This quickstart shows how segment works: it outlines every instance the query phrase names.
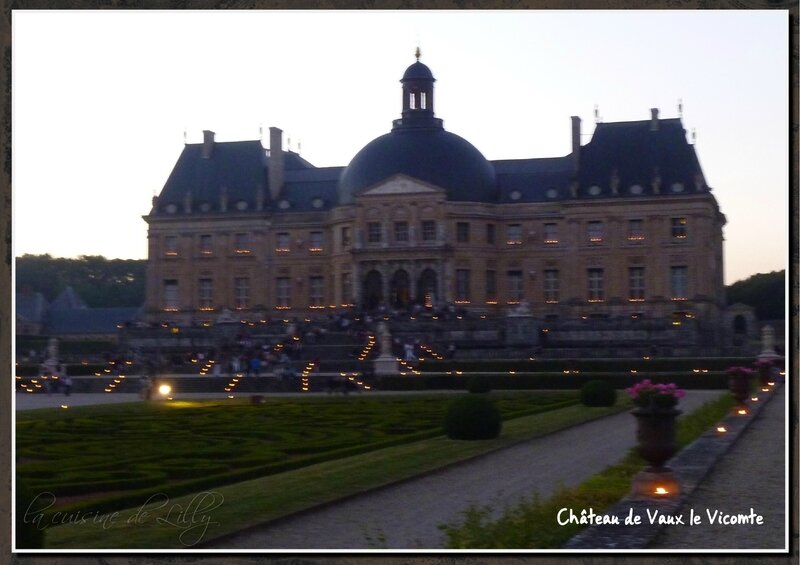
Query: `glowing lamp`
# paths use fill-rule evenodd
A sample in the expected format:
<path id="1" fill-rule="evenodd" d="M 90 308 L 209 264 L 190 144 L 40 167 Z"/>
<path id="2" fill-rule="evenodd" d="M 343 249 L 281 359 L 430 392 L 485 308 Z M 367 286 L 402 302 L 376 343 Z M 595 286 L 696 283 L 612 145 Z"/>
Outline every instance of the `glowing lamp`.
<path id="1" fill-rule="evenodd" d="M 669 491 L 665 488 L 660 486 L 655 488 L 655 492 L 654 493 L 659 496 L 669 495 Z"/>
<path id="2" fill-rule="evenodd" d="M 754 396 L 755 397 L 751 397 L 751 401 L 756 402 L 760 399 L 759 398 Z"/>
<path id="3" fill-rule="evenodd" d="M 62 410 L 63 409 L 67 409 L 68 407 L 68 405 L 61 405 Z"/>
<path id="4" fill-rule="evenodd" d="M 168 396 L 172 390 L 170 385 L 164 384 L 159 386 L 159 393 L 163 396 Z"/>
<path id="5" fill-rule="evenodd" d="M 748 411 L 746 409 L 742 408 L 737 410 L 737 414 L 742 415 L 747 415 Z"/>
<path id="6" fill-rule="evenodd" d="M 719 433 L 725 433 L 727 432 L 727 428 L 725 426 L 719 425 L 721 426 L 717 426 L 716 431 Z"/>

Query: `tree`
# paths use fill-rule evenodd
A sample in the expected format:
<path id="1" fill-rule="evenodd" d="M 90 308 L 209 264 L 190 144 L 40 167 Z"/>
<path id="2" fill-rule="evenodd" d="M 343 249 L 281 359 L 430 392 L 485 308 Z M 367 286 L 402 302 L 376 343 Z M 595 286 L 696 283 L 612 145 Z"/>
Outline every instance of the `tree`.
<path id="1" fill-rule="evenodd" d="M 748 278 L 734 283 L 726 287 L 727 304 L 743 303 L 754 308 L 757 318 L 763 320 L 785 318 L 785 270 L 756 274 Z"/>

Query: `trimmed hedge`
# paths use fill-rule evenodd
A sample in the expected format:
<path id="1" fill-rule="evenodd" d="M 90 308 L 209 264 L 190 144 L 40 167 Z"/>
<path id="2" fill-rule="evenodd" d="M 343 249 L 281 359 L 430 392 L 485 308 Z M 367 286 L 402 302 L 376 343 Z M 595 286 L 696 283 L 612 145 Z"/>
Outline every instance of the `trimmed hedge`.
<path id="1" fill-rule="evenodd" d="M 502 419 L 500 411 L 490 399 L 484 396 L 470 395 L 456 398 L 449 405 L 445 419 L 444 430 L 449 439 L 470 440 L 479 440 L 496 438 L 499 434 L 502 427 Z"/>
<path id="2" fill-rule="evenodd" d="M 533 359 L 467 360 L 445 360 L 441 361 L 426 359 L 421 362 L 420 369 L 424 372 L 446 372 L 452 370 L 467 372 L 507 372 L 511 370 L 522 372 L 561 372 L 565 370 L 578 370 L 582 372 L 628 372 L 633 369 L 642 372 L 670 372 L 691 371 L 695 369 L 706 369 L 710 371 L 723 371 L 732 366 L 749 366 L 754 361 L 754 357 L 675 358 L 660 357 L 647 360 L 641 357 L 635 358 L 605 359 Z"/>
<path id="3" fill-rule="evenodd" d="M 45 534 L 44 529 L 40 529 L 39 525 L 47 522 L 41 521 L 41 508 L 46 503 L 42 502 L 37 509 L 36 496 L 23 479 L 17 476 L 15 489 L 16 497 L 15 515 L 16 533 L 16 548 L 21 549 L 39 549 L 43 547 Z"/>
<path id="4" fill-rule="evenodd" d="M 593 380 L 584 384 L 581 389 L 580 396 L 582 404 L 591 407 L 605 407 L 614 405 L 617 397 L 617 391 L 611 384 L 604 380 Z"/>
<path id="5" fill-rule="evenodd" d="M 491 392 L 491 385 L 489 380 L 486 376 L 478 375 L 470 378 L 468 385 L 468 392 L 475 394 L 483 394 Z"/>

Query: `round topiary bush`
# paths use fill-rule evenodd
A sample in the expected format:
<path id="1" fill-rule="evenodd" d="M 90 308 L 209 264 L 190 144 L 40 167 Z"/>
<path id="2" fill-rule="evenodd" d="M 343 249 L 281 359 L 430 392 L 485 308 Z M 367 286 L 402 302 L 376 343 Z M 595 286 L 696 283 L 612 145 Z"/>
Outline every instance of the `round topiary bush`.
<path id="1" fill-rule="evenodd" d="M 491 390 L 491 386 L 488 378 L 484 376 L 474 376 L 469 380 L 468 385 L 468 391 L 471 393 L 480 394 L 489 393 Z"/>
<path id="2" fill-rule="evenodd" d="M 580 392 L 580 398 L 583 405 L 593 407 L 598 407 L 613 406 L 616 401 L 617 391 L 611 384 L 603 380 L 592 380 L 584 384 Z"/>
<path id="3" fill-rule="evenodd" d="M 449 404 L 445 419 L 445 433 L 451 439 L 474 440 L 497 438 L 501 430 L 502 422 L 500 411 L 491 400 L 483 396 L 471 395 L 459 396 Z"/>
<path id="4" fill-rule="evenodd" d="M 37 500 L 32 490 L 17 476 L 16 487 L 16 548 L 21 549 L 39 549 L 43 547 L 44 541 L 44 533 L 41 514 L 44 502 Z"/>

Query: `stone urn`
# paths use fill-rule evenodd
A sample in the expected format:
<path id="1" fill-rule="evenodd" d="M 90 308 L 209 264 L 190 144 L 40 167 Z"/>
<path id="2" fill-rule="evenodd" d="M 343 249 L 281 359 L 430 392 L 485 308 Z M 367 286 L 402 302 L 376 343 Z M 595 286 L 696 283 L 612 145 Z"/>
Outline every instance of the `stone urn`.
<path id="1" fill-rule="evenodd" d="M 637 435 L 638 445 L 637 450 L 640 456 L 648 462 L 649 466 L 645 471 L 652 473 L 661 473 L 669 470 L 663 465 L 677 452 L 676 435 L 676 418 L 682 412 L 673 407 L 666 407 L 651 406 L 635 408 L 630 412 L 637 418 Z"/>
<path id="2" fill-rule="evenodd" d="M 733 367 L 727 371 L 729 376 L 729 390 L 739 406 L 745 406 L 750 393 L 750 379 L 753 373 L 750 369 L 742 367 Z"/>

